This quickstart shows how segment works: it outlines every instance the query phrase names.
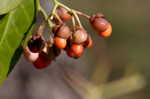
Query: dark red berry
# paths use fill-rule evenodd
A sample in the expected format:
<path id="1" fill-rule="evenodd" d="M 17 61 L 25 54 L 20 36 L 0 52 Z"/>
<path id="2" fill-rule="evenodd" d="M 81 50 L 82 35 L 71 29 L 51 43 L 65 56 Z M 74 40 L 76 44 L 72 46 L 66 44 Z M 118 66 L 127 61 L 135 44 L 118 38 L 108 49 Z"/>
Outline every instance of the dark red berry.
<path id="1" fill-rule="evenodd" d="M 51 61 L 48 57 L 46 53 L 42 52 L 38 55 L 40 56 L 38 58 L 34 63 L 33 61 L 34 66 L 38 69 L 42 69 L 48 67 L 48 66 L 51 62 Z"/>
<path id="2" fill-rule="evenodd" d="M 58 15 L 61 19 L 63 21 L 67 21 L 71 20 L 72 16 L 65 8 L 59 7 L 58 7 L 56 11 Z"/>
<path id="3" fill-rule="evenodd" d="M 39 52 L 44 48 L 45 44 L 44 38 L 40 35 L 38 34 L 34 34 L 30 40 L 28 42 L 28 47 L 31 52 L 35 53 Z"/>
<path id="4" fill-rule="evenodd" d="M 57 48 L 64 49 L 65 48 L 67 44 L 67 40 L 63 38 L 57 36 L 55 37 L 54 38 L 54 43 Z"/>
<path id="5" fill-rule="evenodd" d="M 74 32 L 72 37 L 73 43 L 78 43 L 78 44 L 82 43 L 86 41 L 88 36 L 87 32 L 82 28 L 77 28 Z"/>

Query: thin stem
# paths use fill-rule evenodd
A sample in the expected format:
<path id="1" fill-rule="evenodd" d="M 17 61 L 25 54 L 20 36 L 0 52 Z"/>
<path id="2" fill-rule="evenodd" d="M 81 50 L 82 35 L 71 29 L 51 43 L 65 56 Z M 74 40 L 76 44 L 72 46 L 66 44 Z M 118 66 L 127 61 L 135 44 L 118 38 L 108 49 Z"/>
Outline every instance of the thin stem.
<path id="1" fill-rule="evenodd" d="M 86 17 L 84 18 L 90 19 L 90 16 L 82 12 L 76 10 L 76 13 L 81 16 Z"/>
<path id="2" fill-rule="evenodd" d="M 72 12 L 74 16 L 78 23 L 79 27 L 83 28 L 81 27 L 83 27 L 79 18 L 75 10 L 72 10 Z"/>
<path id="3" fill-rule="evenodd" d="M 69 11 L 70 12 L 72 12 L 72 9 L 71 9 L 65 5 L 59 2 L 55 3 Z"/>
<path id="4" fill-rule="evenodd" d="M 40 0 L 37 0 L 36 6 L 37 6 L 38 11 L 40 11 L 43 15 L 46 22 L 47 20 L 47 22 L 49 26 L 49 27 L 53 27 L 54 24 L 49 20 L 48 21 L 48 17 L 49 17 L 45 11 L 41 6 L 40 4 Z"/>
<path id="5" fill-rule="evenodd" d="M 74 28 L 76 25 L 75 19 L 76 18 L 72 17 L 72 22 Z"/>
<path id="6" fill-rule="evenodd" d="M 54 14 L 57 19 L 59 22 L 59 23 L 63 23 L 63 22 L 59 16 L 55 13 L 56 14 Z"/>

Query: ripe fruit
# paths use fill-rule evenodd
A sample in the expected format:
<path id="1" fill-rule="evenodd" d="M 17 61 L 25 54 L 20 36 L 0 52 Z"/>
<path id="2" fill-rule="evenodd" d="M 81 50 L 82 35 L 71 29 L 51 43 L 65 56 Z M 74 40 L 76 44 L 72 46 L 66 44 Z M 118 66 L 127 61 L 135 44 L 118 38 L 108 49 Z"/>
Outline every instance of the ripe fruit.
<path id="1" fill-rule="evenodd" d="M 57 36 L 55 37 L 54 38 L 54 43 L 57 48 L 64 49 L 65 48 L 67 44 L 67 40 L 63 38 Z"/>
<path id="2" fill-rule="evenodd" d="M 82 55 L 84 51 L 84 47 L 80 44 L 73 44 L 73 46 L 72 44 L 70 48 L 67 52 L 68 56 L 76 58 L 78 58 Z"/>
<path id="3" fill-rule="evenodd" d="M 89 48 L 92 47 L 93 43 L 93 41 L 90 35 L 89 35 L 87 40 L 85 41 L 83 45 L 85 48 Z"/>
<path id="4" fill-rule="evenodd" d="M 99 32 L 99 35 L 102 37 L 109 37 L 112 33 L 112 27 L 110 23 L 108 27 L 104 32 Z"/>
<path id="5" fill-rule="evenodd" d="M 66 22 L 64 21 L 68 21 L 71 20 L 72 16 L 71 15 L 65 8 L 59 7 L 58 7 L 56 11 L 56 12 L 58 15 L 62 20 L 62 21 Z"/>
<path id="6" fill-rule="evenodd" d="M 77 28 L 74 32 L 73 37 L 72 38 L 74 43 L 78 43 L 78 44 L 82 43 L 86 41 L 88 36 L 87 32 L 82 28 Z"/>
<path id="7" fill-rule="evenodd" d="M 91 24 L 95 30 L 99 32 L 103 32 L 108 28 L 109 24 L 109 23 L 106 19 L 102 18 L 95 18 L 91 23 Z"/>
<path id="8" fill-rule="evenodd" d="M 51 62 L 51 61 L 48 57 L 46 53 L 42 52 L 39 54 L 39 56 L 37 60 L 33 62 L 34 66 L 38 69 L 42 69 L 48 67 L 48 66 Z"/>
<path id="9" fill-rule="evenodd" d="M 28 42 L 28 46 L 30 51 L 34 53 L 40 52 L 44 47 L 45 46 L 45 42 L 42 36 L 38 34 L 34 34 L 30 40 Z"/>
<path id="10" fill-rule="evenodd" d="M 39 53 L 34 53 L 30 51 L 28 47 L 24 47 L 23 49 L 24 55 L 27 60 L 31 62 L 33 62 L 37 60 L 39 56 Z"/>
<path id="11" fill-rule="evenodd" d="M 60 24 L 62 25 L 57 25 L 53 28 L 53 32 L 58 36 L 66 39 L 70 37 L 72 32 L 71 33 L 70 27 L 65 24 Z"/>

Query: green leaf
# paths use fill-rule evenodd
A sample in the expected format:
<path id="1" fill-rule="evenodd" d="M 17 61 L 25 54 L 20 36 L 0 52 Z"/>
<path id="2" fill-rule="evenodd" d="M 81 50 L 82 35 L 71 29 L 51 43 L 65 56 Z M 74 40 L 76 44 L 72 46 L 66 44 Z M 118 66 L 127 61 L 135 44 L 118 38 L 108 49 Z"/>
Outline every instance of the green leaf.
<path id="1" fill-rule="evenodd" d="M 0 0 L 0 15 L 3 14 L 4 14 L 15 8 L 20 4 L 22 0 Z"/>
<path id="2" fill-rule="evenodd" d="M 29 28 L 30 28 L 34 18 L 35 9 L 34 8 L 34 0 L 23 0 L 23 2 L 15 9 L 2 18 L 2 20 L 0 20 L 0 83 L 2 83 L 4 79 L 6 79 L 8 73 L 11 65 L 13 64 L 12 59 L 15 57 L 17 49 L 19 49 L 21 43 L 25 35 L 25 32 L 27 32 Z M 19 51 L 18 52 L 19 54 Z M 17 59 L 16 60 L 17 62 Z"/>
<path id="3" fill-rule="evenodd" d="M 9 74 L 13 69 L 15 65 L 18 61 L 21 55 L 23 50 L 22 47 L 22 46 L 26 46 L 28 41 L 31 36 L 33 32 L 33 30 L 35 26 L 35 24 L 31 25 L 31 26 L 25 34 L 24 38 L 23 39 L 20 46 L 19 45 L 19 49 L 18 47 L 14 54 L 11 60 L 10 67 L 8 72 L 8 76 Z"/>

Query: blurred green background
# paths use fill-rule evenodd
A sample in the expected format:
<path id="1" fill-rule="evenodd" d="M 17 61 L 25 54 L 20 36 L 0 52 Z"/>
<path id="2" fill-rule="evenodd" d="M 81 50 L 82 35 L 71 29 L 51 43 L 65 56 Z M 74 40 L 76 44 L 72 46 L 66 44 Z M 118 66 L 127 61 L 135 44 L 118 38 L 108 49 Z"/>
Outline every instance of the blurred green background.
<path id="1" fill-rule="evenodd" d="M 34 84 L 28 85 L 31 80 L 35 80 L 35 82 L 40 79 L 41 75 L 45 82 L 44 83 L 45 86 L 52 86 L 55 82 L 61 78 L 57 77 L 62 73 L 56 73 L 62 70 L 53 68 L 61 66 L 67 68 L 74 68 L 79 71 L 83 74 L 85 78 L 94 83 L 99 84 L 105 84 L 109 83 L 125 78 L 129 77 L 135 74 L 139 74 L 145 79 L 146 85 L 141 89 L 128 94 L 122 95 L 118 97 L 114 97 L 113 99 L 150 99 L 150 67 L 149 68 L 150 62 L 150 19 L 150 0 L 65 0 L 62 2 L 74 9 L 76 9 L 91 15 L 98 12 L 103 13 L 112 24 L 113 28 L 113 33 L 111 37 L 104 39 L 99 37 L 96 33 L 91 27 L 86 20 L 81 17 L 81 21 L 83 22 L 84 26 L 87 30 L 92 35 L 94 42 L 94 46 L 86 51 L 83 57 L 78 60 L 70 60 L 63 53 L 53 65 L 47 69 L 43 71 L 38 71 L 31 67 L 30 64 L 25 61 L 23 57 L 17 65 L 12 73 L 8 79 L 0 89 L 0 97 L 3 97 L 3 99 L 18 99 L 23 96 L 26 99 L 41 99 L 42 95 L 36 94 L 32 95 L 31 93 L 34 88 Z M 59 93 L 63 94 L 59 98 L 55 97 L 54 93 L 48 97 L 45 96 L 48 94 L 44 94 L 45 99 L 79 99 L 82 97 L 74 97 L 79 95 L 73 94 L 67 98 L 67 96 L 74 92 L 66 91 L 66 93 L 62 93 L 57 90 L 56 91 L 56 97 Z M 43 89 L 39 93 L 44 93 L 48 91 L 54 91 L 51 88 L 57 87 L 60 88 L 60 86 L 57 86 L 58 84 L 62 84 L 63 81 L 60 83 L 56 83 L 56 85 L 47 90 Z M 17 90 L 17 84 L 21 85 L 18 90 L 21 90 L 14 93 L 8 90 L 13 88 Z M 42 88 L 42 82 L 36 87 Z M 46 80 L 47 75 L 50 82 Z M 17 95 L 22 91 L 21 95 Z M 54 80 L 54 83 L 50 80 Z M 122 90 L 127 90 L 125 89 L 119 89 Z M 63 87 L 62 90 L 66 88 Z M 70 90 L 69 88 L 65 90 Z"/>

